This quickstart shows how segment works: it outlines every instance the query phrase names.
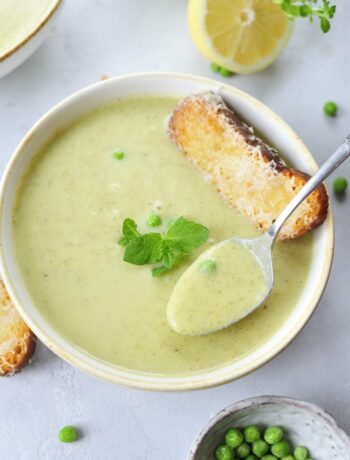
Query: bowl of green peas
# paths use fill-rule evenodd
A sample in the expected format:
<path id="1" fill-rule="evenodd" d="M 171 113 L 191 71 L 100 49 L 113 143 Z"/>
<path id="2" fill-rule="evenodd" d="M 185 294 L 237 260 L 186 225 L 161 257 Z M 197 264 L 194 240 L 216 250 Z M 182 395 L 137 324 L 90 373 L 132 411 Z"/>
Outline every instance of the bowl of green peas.
<path id="1" fill-rule="evenodd" d="M 187 460 L 292 460 L 325 460 L 350 459 L 350 440 L 346 433 L 340 428 L 332 417 L 321 408 L 313 404 L 289 398 L 277 396 L 261 396 L 237 402 L 225 409 L 215 416 L 198 436 L 194 442 L 188 456 Z"/>

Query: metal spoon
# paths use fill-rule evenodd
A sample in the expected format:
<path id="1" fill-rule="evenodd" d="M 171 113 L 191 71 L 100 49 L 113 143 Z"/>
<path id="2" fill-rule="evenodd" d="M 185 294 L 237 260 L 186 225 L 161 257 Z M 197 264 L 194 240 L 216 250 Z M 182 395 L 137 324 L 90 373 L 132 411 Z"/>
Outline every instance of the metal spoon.
<path id="1" fill-rule="evenodd" d="M 235 243 L 241 245 L 253 254 L 266 276 L 266 288 L 256 303 L 243 311 L 239 317 L 232 318 L 232 321 L 227 321 L 212 329 L 199 332 L 186 332 L 178 330 L 174 316 L 174 303 L 171 296 L 168 306 L 167 315 L 170 326 L 177 332 L 192 335 L 204 335 L 227 327 L 241 320 L 254 311 L 263 303 L 270 293 L 272 289 L 274 281 L 274 277 L 272 257 L 272 248 L 275 240 L 284 223 L 292 213 L 312 192 L 318 186 L 344 161 L 350 156 L 350 134 L 330 158 L 325 162 L 317 172 L 294 197 L 267 231 L 260 237 L 253 239 L 230 238 L 216 244 L 210 248 L 200 256 L 201 260 L 207 254 L 208 258 L 212 258 L 219 249 L 222 250 L 223 246 Z M 193 273 L 193 267 L 196 261 L 183 273 L 173 291 L 177 290 L 176 287 L 186 275 Z"/>

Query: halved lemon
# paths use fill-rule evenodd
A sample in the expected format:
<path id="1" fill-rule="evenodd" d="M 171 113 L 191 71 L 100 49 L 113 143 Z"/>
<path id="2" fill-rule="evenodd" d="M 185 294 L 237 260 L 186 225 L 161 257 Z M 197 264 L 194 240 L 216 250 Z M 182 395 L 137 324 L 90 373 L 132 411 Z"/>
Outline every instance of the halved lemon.
<path id="1" fill-rule="evenodd" d="M 293 29 L 294 22 L 287 17 L 280 7 L 271 0 L 189 0 L 188 13 L 190 30 L 195 43 L 201 52 L 214 63 L 236 73 L 252 73 L 264 69 L 276 60 L 286 45 Z"/>

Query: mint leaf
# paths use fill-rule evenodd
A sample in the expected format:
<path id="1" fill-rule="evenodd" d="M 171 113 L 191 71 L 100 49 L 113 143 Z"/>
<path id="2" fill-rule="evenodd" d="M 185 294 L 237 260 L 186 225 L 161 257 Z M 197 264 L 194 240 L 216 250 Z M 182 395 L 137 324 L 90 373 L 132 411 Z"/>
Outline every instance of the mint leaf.
<path id="1" fill-rule="evenodd" d="M 160 233 L 149 233 L 138 237 L 134 238 L 127 244 L 123 260 L 126 262 L 137 265 L 143 265 L 158 262 L 161 260 L 163 252 L 162 248 L 163 246 L 162 241 L 162 237 Z"/>
<path id="2" fill-rule="evenodd" d="M 183 217 L 180 217 L 170 226 L 166 234 L 165 239 L 169 246 L 171 245 L 179 251 L 186 253 L 190 253 L 197 248 L 206 242 L 208 238 L 209 234 L 209 230 L 202 225 L 188 220 Z"/>
<path id="3" fill-rule="evenodd" d="M 125 246 L 134 239 L 141 236 L 137 229 L 137 225 L 135 221 L 129 218 L 126 218 L 123 223 L 123 237 L 120 239 L 119 243 L 120 245 Z"/>
<path id="4" fill-rule="evenodd" d="M 159 276 L 177 266 L 188 254 L 180 251 L 168 244 L 167 240 L 163 238 L 163 252 L 161 260 L 162 264 L 161 266 L 156 268 L 152 269 L 152 276 L 155 277 Z"/>
<path id="5" fill-rule="evenodd" d="M 180 262 L 183 258 L 187 256 L 187 254 L 179 253 L 175 251 L 170 250 L 166 250 L 161 260 L 161 261 L 165 267 L 169 269 L 172 268 Z"/>
<path id="6" fill-rule="evenodd" d="M 165 254 L 163 256 L 162 260 L 163 264 L 159 267 L 152 269 L 152 276 L 155 277 L 162 275 L 164 273 L 169 271 L 174 268 L 178 266 L 181 261 L 188 255 L 180 252 L 177 256 L 174 256 L 170 253 L 165 250 Z"/>
<path id="7" fill-rule="evenodd" d="M 163 241 L 163 252 L 161 260 L 162 263 L 165 267 L 170 268 L 176 264 L 181 260 L 189 254 L 183 252 L 179 250 L 175 247 L 170 244 L 169 246 L 169 243 L 165 238 Z"/>
<path id="8" fill-rule="evenodd" d="M 323 17 L 320 18 L 320 23 L 322 31 L 325 33 L 326 33 L 330 30 L 331 26 L 330 22 L 327 18 Z"/>

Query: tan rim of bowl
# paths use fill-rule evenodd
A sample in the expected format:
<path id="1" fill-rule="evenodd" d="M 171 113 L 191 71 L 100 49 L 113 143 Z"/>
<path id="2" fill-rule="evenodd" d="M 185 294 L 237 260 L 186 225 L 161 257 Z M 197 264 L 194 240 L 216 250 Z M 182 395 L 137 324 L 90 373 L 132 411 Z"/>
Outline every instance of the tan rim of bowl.
<path id="1" fill-rule="evenodd" d="M 46 24 L 54 14 L 57 10 L 63 0 L 54 0 L 51 7 L 47 13 L 29 35 L 22 39 L 19 43 L 2 55 L 0 55 L 0 62 L 4 61 L 11 56 L 21 48 L 33 38 Z"/>
<path id="2" fill-rule="evenodd" d="M 53 340 L 47 332 L 45 327 L 30 316 L 22 306 L 17 295 L 15 284 L 12 282 L 4 256 L 4 247 L 0 243 L 0 262 L 2 275 L 9 293 L 19 312 L 28 325 L 44 344 L 62 358 L 82 370 L 96 377 L 106 381 L 144 390 L 173 391 L 180 391 L 202 389 L 223 384 L 247 375 L 271 360 L 286 348 L 302 329 L 314 312 L 326 286 L 332 263 L 334 244 L 334 233 L 332 212 L 330 208 L 327 218 L 323 225 L 326 233 L 327 246 L 325 250 L 324 262 L 319 281 L 308 304 L 299 318 L 298 322 L 286 333 L 273 350 L 268 350 L 263 353 L 252 363 L 245 363 L 238 369 L 224 369 L 230 365 L 203 371 L 203 378 L 198 379 L 199 372 L 193 375 L 193 381 L 183 376 L 162 376 L 137 372 L 130 370 L 131 375 L 126 375 L 129 370 L 116 367 L 112 373 L 113 366 L 108 366 L 108 370 L 102 368 L 103 362 L 86 354 L 81 352 L 76 348 L 72 351 L 67 351 L 57 340 Z M 193 75 L 174 73 L 156 72 L 158 73 L 143 73 L 129 74 L 98 82 L 80 90 L 62 101 L 45 114 L 29 131 L 17 147 L 4 172 L 0 190 L 0 223 L 2 219 L 4 204 L 4 193 L 12 170 L 22 149 L 40 127 L 44 120 L 54 114 L 57 110 L 101 85 L 113 84 L 113 82 L 140 78 L 169 78 L 193 81 L 206 84 L 210 87 L 219 87 L 227 92 L 238 96 L 259 108 L 260 112 L 273 119 L 276 124 L 281 126 L 288 137 L 298 144 L 301 152 L 312 170 L 317 170 L 317 165 L 311 154 L 299 137 L 283 120 L 270 109 L 258 100 L 244 92 L 226 84 L 222 84 L 210 79 Z M 1 225 L 0 230 L 0 241 L 3 241 L 2 234 L 3 229 Z M 214 375 L 217 369 L 223 369 L 218 375 Z"/>

